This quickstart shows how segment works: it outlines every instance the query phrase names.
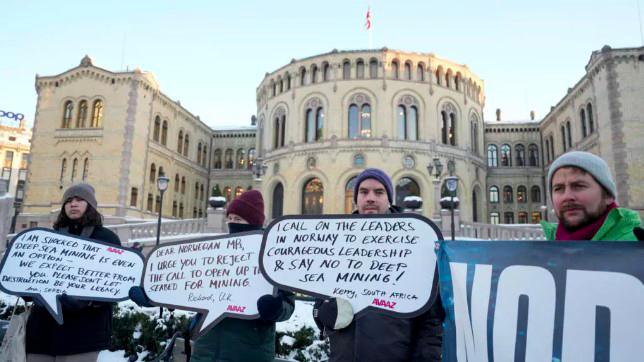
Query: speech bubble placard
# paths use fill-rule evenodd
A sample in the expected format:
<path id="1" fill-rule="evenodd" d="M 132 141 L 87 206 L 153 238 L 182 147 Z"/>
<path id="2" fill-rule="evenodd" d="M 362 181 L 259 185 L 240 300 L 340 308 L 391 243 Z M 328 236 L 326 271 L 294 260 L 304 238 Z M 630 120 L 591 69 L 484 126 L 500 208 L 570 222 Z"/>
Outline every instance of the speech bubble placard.
<path id="1" fill-rule="evenodd" d="M 431 307 L 438 291 L 433 288 L 436 268 L 435 242 L 444 239 L 438 228 L 429 220 L 417 214 L 390 214 L 386 215 L 339 215 L 287 216 L 274 220 L 265 231 L 260 258 L 261 271 L 269 281 L 280 288 L 324 298 L 335 297 L 347 299 L 351 304 L 355 313 L 358 317 L 365 311 L 374 309 L 382 313 L 400 317 L 410 318 L 421 314 Z"/>
<path id="2" fill-rule="evenodd" d="M 61 233 L 46 228 L 32 228 L 19 233 L 12 241 L 5 253 L 0 266 L 0 289 L 8 294 L 33 297 L 41 302 L 59 324 L 63 324 L 63 316 L 58 296 L 65 294 L 84 300 L 115 302 L 128 299 L 129 288 L 140 284 L 144 266 L 143 257 L 139 252 L 116 245 Z"/>
<path id="3" fill-rule="evenodd" d="M 274 287 L 264 278 L 259 269 L 259 252 L 263 235 L 261 231 L 255 231 L 215 237 L 201 238 L 195 240 L 164 244 L 153 249 L 146 261 L 143 288 L 154 305 L 201 312 L 204 316 L 193 338 L 199 337 L 226 317 L 245 319 L 258 319 L 257 301 L 261 296 L 273 293 Z"/>

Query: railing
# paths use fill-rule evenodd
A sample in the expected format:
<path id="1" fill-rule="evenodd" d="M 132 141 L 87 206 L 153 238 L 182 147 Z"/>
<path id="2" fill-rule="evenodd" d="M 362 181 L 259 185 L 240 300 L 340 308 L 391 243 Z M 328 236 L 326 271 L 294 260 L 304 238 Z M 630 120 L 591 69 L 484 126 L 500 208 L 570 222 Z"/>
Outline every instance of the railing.
<path id="1" fill-rule="evenodd" d="M 113 231 L 118 235 L 122 242 L 132 241 L 138 239 L 156 238 L 157 221 L 115 225 L 106 225 L 106 227 Z M 162 220 L 160 231 L 160 238 L 178 235 L 203 233 L 206 225 L 206 218 L 198 219 L 168 220 Z"/>
<path id="2" fill-rule="evenodd" d="M 508 225 L 501 225 L 477 223 L 471 224 L 462 224 L 458 232 L 460 236 L 468 238 L 473 238 L 491 240 L 544 240 L 545 236 L 539 224 L 523 224 L 514 226 Z"/>

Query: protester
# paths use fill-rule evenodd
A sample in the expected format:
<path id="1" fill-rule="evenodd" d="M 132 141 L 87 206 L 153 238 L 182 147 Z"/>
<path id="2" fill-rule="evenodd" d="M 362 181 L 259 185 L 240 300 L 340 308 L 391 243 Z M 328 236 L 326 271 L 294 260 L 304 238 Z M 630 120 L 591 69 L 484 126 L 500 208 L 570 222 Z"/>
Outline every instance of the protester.
<path id="1" fill-rule="evenodd" d="M 550 166 L 547 178 L 549 192 L 559 224 L 543 222 L 541 224 L 547 239 L 564 241 L 571 240 L 633 241 L 638 240 L 633 230 L 641 224 L 639 215 L 636 211 L 618 207 L 616 203 L 617 192 L 615 183 L 606 162 L 597 156 L 587 152 L 573 151 L 564 154 L 555 160 Z"/>
<path id="2" fill-rule="evenodd" d="M 100 350 L 109 349 L 112 330 L 112 303 L 81 300 L 63 294 L 60 298 L 64 323 L 60 326 L 43 305 L 35 303 L 31 311 L 26 330 L 26 349 L 28 362 L 55 361 L 96 361 Z M 120 240 L 117 235 L 102 226 L 102 216 L 98 211 L 94 188 L 88 183 L 79 183 L 71 186 L 64 193 L 61 210 L 53 226 L 54 230 L 65 233 L 121 246 Z"/>
<path id="3" fill-rule="evenodd" d="M 225 318 L 204 335 L 197 339 L 194 344 L 194 351 L 191 358 L 192 362 L 211 361 L 242 361 L 273 362 L 275 357 L 275 322 L 283 321 L 289 319 L 294 309 L 294 298 L 292 293 L 279 290 L 277 296 L 267 295 L 262 296 L 257 302 L 257 307 L 260 315 L 260 319 L 248 320 L 232 318 Z M 263 198 L 260 192 L 255 190 L 250 190 L 243 193 L 229 204 L 226 213 L 228 227 L 231 234 L 248 231 L 261 230 L 265 219 Z M 151 306 L 150 301 L 140 287 L 133 287 L 130 292 L 131 299 L 141 306 Z M 191 324 L 191 328 L 195 327 L 202 315 L 198 314 Z"/>
<path id="4" fill-rule="evenodd" d="M 381 314 L 374 310 L 369 311 L 358 319 L 353 320 L 353 311 L 349 302 L 341 297 L 317 301 L 313 312 L 315 321 L 330 341 L 330 361 L 440 361 L 442 344 L 442 323 L 445 317 L 439 295 L 428 312 L 414 318 L 399 318 Z M 353 214 L 392 214 L 401 213 L 400 208 L 392 205 L 393 189 L 389 176 L 379 169 L 369 168 L 357 176 L 354 188 L 354 201 L 357 209 Z M 435 279 L 433 287 L 437 288 Z"/>

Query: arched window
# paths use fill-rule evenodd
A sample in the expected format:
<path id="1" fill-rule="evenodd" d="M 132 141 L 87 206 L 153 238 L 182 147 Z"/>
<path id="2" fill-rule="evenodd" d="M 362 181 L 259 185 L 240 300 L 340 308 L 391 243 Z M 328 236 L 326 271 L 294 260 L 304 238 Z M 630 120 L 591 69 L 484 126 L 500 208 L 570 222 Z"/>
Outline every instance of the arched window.
<path id="1" fill-rule="evenodd" d="M 177 217 L 177 211 L 178 207 L 177 202 L 176 200 L 173 201 L 172 210 L 172 215 L 173 217 Z"/>
<path id="2" fill-rule="evenodd" d="M 473 222 L 478 222 L 479 220 L 479 204 L 478 199 L 479 199 L 478 195 L 479 191 L 478 187 L 474 187 L 476 188 L 472 191 L 472 218 Z"/>
<path id="3" fill-rule="evenodd" d="M 344 60 L 343 63 L 343 79 L 345 80 L 349 80 L 350 78 L 351 65 L 349 60 Z"/>
<path id="4" fill-rule="evenodd" d="M 313 142 L 321 140 L 323 136 L 324 114 L 324 110 L 321 103 L 319 99 L 313 98 L 306 103 L 305 108 L 305 142 Z"/>
<path id="5" fill-rule="evenodd" d="M 272 97 L 276 96 L 277 92 L 277 85 L 274 80 L 271 80 L 270 84 L 271 90 L 271 95 Z"/>
<path id="6" fill-rule="evenodd" d="M 156 178 L 156 167 L 154 163 L 152 163 L 150 167 L 149 180 L 151 187 L 152 187 L 156 186 L 154 185 Z"/>
<path id="7" fill-rule="evenodd" d="M 585 110 L 582 106 L 582 108 L 580 111 L 580 122 L 582 137 L 586 137 L 587 136 L 586 117 Z"/>
<path id="8" fill-rule="evenodd" d="M 311 84 L 313 84 L 317 82 L 318 73 L 318 69 L 317 65 L 313 64 L 311 68 Z"/>
<path id="9" fill-rule="evenodd" d="M 202 158 L 201 153 L 202 155 L 202 149 L 201 142 L 198 142 L 197 153 L 197 163 L 200 164 L 201 164 Z"/>
<path id="10" fill-rule="evenodd" d="M 345 188 L 345 192 L 344 209 L 345 213 L 349 214 L 350 213 L 354 210 L 354 205 L 353 200 L 355 183 L 357 178 L 354 176 L 346 183 Z"/>
<path id="11" fill-rule="evenodd" d="M 162 125 L 161 140 L 161 144 L 165 146 L 167 145 L 167 138 L 168 128 L 168 124 L 167 120 L 164 120 Z"/>
<path id="12" fill-rule="evenodd" d="M 451 88 L 452 84 L 451 85 L 452 75 L 452 70 L 450 69 L 449 68 L 445 75 L 445 85 L 447 88 Z"/>
<path id="13" fill-rule="evenodd" d="M 528 147 L 528 166 L 535 167 L 539 166 L 539 157 L 538 146 L 535 144 L 530 144 Z"/>
<path id="14" fill-rule="evenodd" d="M 588 120 L 588 130 L 589 134 L 595 133 L 594 132 L 594 121 L 593 117 L 592 104 L 590 103 L 588 103 L 586 107 L 586 111 Z"/>
<path id="15" fill-rule="evenodd" d="M 521 144 L 519 144 L 515 146 L 516 160 L 516 166 L 520 167 L 524 167 L 525 165 L 525 146 Z"/>
<path id="16" fill-rule="evenodd" d="M 184 139 L 183 155 L 186 157 L 188 157 L 189 147 L 189 136 L 186 132 Z"/>
<path id="17" fill-rule="evenodd" d="M 512 212 L 505 212 L 504 215 L 504 224 L 514 224 L 514 213 Z"/>
<path id="18" fill-rule="evenodd" d="M 393 60 L 391 64 L 392 78 L 393 79 L 399 79 L 399 64 L 397 60 Z"/>
<path id="19" fill-rule="evenodd" d="M 150 211 L 151 213 L 153 206 L 153 195 L 150 193 L 149 192 L 147 199 L 147 211 Z"/>
<path id="20" fill-rule="evenodd" d="M 96 100 L 93 105 L 93 109 L 91 127 L 96 128 L 97 128 L 101 127 L 102 123 L 103 109 L 103 102 L 100 100 Z"/>
<path id="21" fill-rule="evenodd" d="M 489 144 L 487 148 L 487 161 L 488 167 L 498 167 L 498 159 L 497 146 L 492 144 Z"/>
<path id="22" fill-rule="evenodd" d="M 498 224 L 500 223 L 499 214 L 498 212 L 493 212 L 491 213 L 490 214 L 490 224 Z"/>
<path id="23" fill-rule="evenodd" d="M 177 151 L 180 155 L 182 153 L 183 149 L 183 131 L 180 130 L 178 136 L 177 147 Z"/>
<path id="24" fill-rule="evenodd" d="M 282 78 L 280 77 L 282 76 L 278 77 L 279 88 L 279 92 L 280 94 L 283 93 L 284 89 L 284 82 Z"/>
<path id="25" fill-rule="evenodd" d="M 362 59 L 358 59 L 356 63 L 356 78 L 359 79 L 364 79 L 364 62 Z"/>
<path id="26" fill-rule="evenodd" d="M 153 141 L 159 142 L 160 130 L 161 122 L 159 117 L 157 116 L 154 121 L 153 134 Z"/>
<path id="27" fill-rule="evenodd" d="M 236 162 L 237 166 L 236 168 L 241 169 L 246 168 L 246 150 L 244 149 L 238 149 L 237 154 Z"/>
<path id="28" fill-rule="evenodd" d="M 370 61 L 369 66 L 369 74 L 371 79 L 373 79 L 377 78 L 378 72 L 378 62 L 377 60 L 372 58 Z"/>
<path id="29" fill-rule="evenodd" d="M 233 150 L 231 149 L 227 149 L 225 152 L 225 168 L 228 169 L 232 169 L 234 164 L 233 159 Z"/>
<path id="30" fill-rule="evenodd" d="M 442 85 L 443 73 L 443 68 L 440 66 L 439 66 L 436 71 L 435 77 L 436 79 L 436 84 L 438 85 Z"/>
<path id="31" fill-rule="evenodd" d="M 195 200 L 198 200 L 199 198 L 199 183 L 197 182 L 195 182 L 194 196 Z"/>
<path id="32" fill-rule="evenodd" d="M 82 100 L 79 104 L 78 115 L 77 114 L 76 124 L 76 128 L 84 128 L 86 127 L 88 112 L 88 103 L 86 100 Z"/>
<path id="33" fill-rule="evenodd" d="M 442 108 L 441 115 L 442 122 L 441 125 L 441 135 L 442 143 L 454 146 L 456 143 L 456 110 L 454 106 L 450 103 L 445 103 Z"/>
<path id="34" fill-rule="evenodd" d="M 323 184 L 318 178 L 312 178 L 304 184 L 302 191 L 302 215 L 318 215 L 323 213 L 323 208 L 324 200 L 323 193 L 324 189 Z"/>
<path id="35" fill-rule="evenodd" d="M 322 67 L 323 71 L 323 81 L 329 81 L 330 79 L 330 67 L 329 63 L 325 62 Z"/>
<path id="36" fill-rule="evenodd" d="M 300 70 L 300 86 L 302 86 L 306 85 L 306 69 L 303 67 L 301 67 Z"/>
<path id="37" fill-rule="evenodd" d="M 75 180 L 77 176 L 78 164 L 78 159 L 76 158 L 74 158 L 72 164 L 71 181 L 73 181 Z"/>
<path id="38" fill-rule="evenodd" d="M 86 158 L 84 160 L 82 176 L 82 180 L 85 181 L 86 181 L 88 176 L 89 170 L 89 160 L 90 159 Z"/>
<path id="39" fill-rule="evenodd" d="M 511 159 L 511 149 L 509 145 L 504 143 L 501 147 L 500 152 L 500 160 L 501 166 L 506 167 L 510 167 L 512 166 Z"/>
<path id="40" fill-rule="evenodd" d="M 472 151 L 473 153 L 478 155 L 479 153 L 479 140 L 478 121 L 478 117 L 474 114 L 472 114 L 471 117 L 470 121 L 471 129 L 471 143 Z"/>
<path id="41" fill-rule="evenodd" d="M 462 90 L 461 89 L 461 76 L 458 72 L 455 78 L 455 89 L 458 91 Z"/>
<path id="42" fill-rule="evenodd" d="M 400 139 L 411 140 L 418 140 L 418 103 L 414 97 L 410 96 L 403 96 L 398 102 L 399 104 L 397 108 L 396 115 L 397 119 L 398 135 Z"/>
<path id="43" fill-rule="evenodd" d="M 528 216 L 527 212 L 521 211 L 522 212 L 518 212 L 518 223 L 521 224 L 527 224 L 528 222 Z"/>
<path id="44" fill-rule="evenodd" d="M 207 151 L 207 147 L 204 142 L 204 144 L 202 148 L 202 160 L 201 165 L 204 167 L 206 167 L 208 161 L 207 160 L 207 156 L 208 152 Z"/>
<path id="45" fill-rule="evenodd" d="M 371 108 L 369 103 L 369 99 L 366 95 L 358 94 L 352 97 L 352 102 L 349 107 L 348 113 L 349 127 L 349 138 L 367 138 L 371 137 Z"/>
<path id="46" fill-rule="evenodd" d="M 551 153 L 550 152 L 550 142 L 547 138 L 545 142 L 546 154 L 547 159 L 546 162 L 549 163 L 551 161 L 552 157 Z"/>
<path id="47" fill-rule="evenodd" d="M 72 117 L 73 111 L 73 104 L 71 100 L 70 100 L 66 102 L 65 101 L 63 117 L 62 121 L 61 128 L 70 128 L 71 126 Z"/>
<path id="48" fill-rule="evenodd" d="M 61 184 L 63 180 L 66 172 L 67 164 L 67 159 L 63 158 L 61 162 L 60 180 Z"/>
<path id="49" fill-rule="evenodd" d="M 273 140 L 273 144 L 274 148 L 284 147 L 285 143 L 286 115 L 284 108 L 280 107 L 275 113 L 274 117 Z"/>
<path id="50" fill-rule="evenodd" d="M 157 176 L 157 178 L 163 176 L 165 176 L 165 174 L 164 170 L 162 166 L 159 166 Z"/>
<path id="51" fill-rule="evenodd" d="M 180 202 L 179 207 L 179 218 L 183 218 L 184 216 L 184 207 L 183 202 Z"/>
<path id="52" fill-rule="evenodd" d="M 411 80 L 411 63 L 409 62 L 405 62 L 404 67 L 404 79 L 407 80 Z"/>
<path id="53" fill-rule="evenodd" d="M 561 135 L 562 142 L 563 152 L 566 152 L 567 148 L 566 139 L 566 134 L 565 125 L 561 125 L 560 131 Z"/>
<path id="54" fill-rule="evenodd" d="M 522 185 L 517 187 L 517 202 L 520 203 L 526 203 L 527 201 L 527 190 L 525 186 Z"/>
<path id="55" fill-rule="evenodd" d="M 252 170 L 256 160 L 257 155 L 256 154 L 256 150 L 255 148 L 251 148 L 248 152 L 248 164 L 247 168 L 250 170 Z"/>
<path id="56" fill-rule="evenodd" d="M 499 190 L 497 186 L 491 186 L 489 189 L 489 202 L 495 204 L 499 202 Z"/>
<path id="57" fill-rule="evenodd" d="M 513 203 L 513 190 L 511 186 L 507 185 L 503 187 L 503 202 L 506 203 Z"/>
<path id="58" fill-rule="evenodd" d="M 181 194 L 184 195 L 185 195 L 186 185 L 186 180 L 185 176 L 182 176 L 181 183 Z"/>
<path id="59" fill-rule="evenodd" d="M 290 90 L 291 86 L 291 76 L 288 72 L 287 74 L 286 77 L 286 89 L 287 91 Z"/>
<path id="60" fill-rule="evenodd" d="M 403 206 L 405 197 L 410 196 L 416 196 L 421 197 L 420 188 L 417 182 L 411 178 L 407 177 L 402 177 L 397 183 L 395 187 L 395 205 Z"/>
<path id="61" fill-rule="evenodd" d="M 424 65 L 421 63 L 420 62 L 417 66 L 417 70 L 416 79 L 418 81 L 423 81 L 425 80 L 424 73 Z"/>
<path id="62" fill-rule="evenodd" d="M 273 190 L 272 204 L 271 217 L 274 219 L 283 216 L 283 206 L 284 190 L 282 184 L 278 183 Z"/>
<path id="63" fill-rule="evenodd" d="M 213 154 L 213 168 L 217 169 L 221 169 L 222 167 L 222 153 L 221 149 L 216 149 Z"/>
<path id="64" fill-rule="evenodd" d="M 572 142 L 571 127 L 571 123 L 569 120 L 566 124 L 567 138 L 567 143 L 569 148 L 572 147 Z"/>
<path id="65" fill-rule="evenodd" d="M 179 191 L 180 182 L 180 178 L 178 174 L 179 173 L 175 174 L 174 183 L 174 192 L 178 193 Z"/>
<path id="66" fill-rule="evenodd" d="M 541 202 L 541 198 L 540 187 L 538 186 L 532 186 L 531 191 L 531 201 L 535 203 L 537 203 Z"/>

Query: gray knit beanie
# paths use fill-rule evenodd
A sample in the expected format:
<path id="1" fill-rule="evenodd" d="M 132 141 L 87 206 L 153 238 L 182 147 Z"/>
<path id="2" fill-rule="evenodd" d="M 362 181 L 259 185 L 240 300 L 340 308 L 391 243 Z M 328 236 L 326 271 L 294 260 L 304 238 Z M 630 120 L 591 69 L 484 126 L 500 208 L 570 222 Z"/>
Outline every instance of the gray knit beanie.
<path id="1" fill-rule="evenodd" d="M 87 183 L 82 182 L 71 185 L 64 193 L 62 202 L 64 206 L 67 201 L 72 197 L 76 197 L 80 198 L 84 200 L 96 210 L 97 210 L 97 201 L 95 196 L 95 192 L 94 187 Z"/>
<path id="2" fill-rule="evenodd" d="M 602 185 L 615 199 L 617 196 L 616 186 L 608 166 L 604 160 L 592 153 L 579 151 L 572 151 L 562 155 L 553 162 L 548 170 L 547 183 L 550 194 L 552 191 L 552 178 L 556 170 L 563 167 L 576 167 L 582 169 L 592 175 L 599 184 Z"/>

